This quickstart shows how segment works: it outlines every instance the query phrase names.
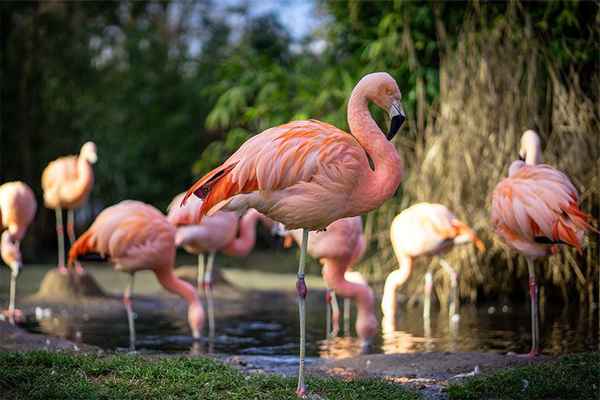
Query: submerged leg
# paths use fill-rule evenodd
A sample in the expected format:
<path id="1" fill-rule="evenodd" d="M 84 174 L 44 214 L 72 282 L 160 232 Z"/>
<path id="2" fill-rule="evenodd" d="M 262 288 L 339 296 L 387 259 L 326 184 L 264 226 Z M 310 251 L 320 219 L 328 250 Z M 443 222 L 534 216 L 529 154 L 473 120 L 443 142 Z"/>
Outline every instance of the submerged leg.
<path id="1" fill-rule="evenodd" d="M 17 274 L 19 274 L 11 271 L 10 292 L 9 306 L 8 310 L 9 322 L 13 324 L 15 323 L 15 306 L 16 288 L 16 284 Z"/>
<path id="2" fill-rule="evenodd" d="M 432 290 L 433 278 L 431 269 L 429 269 L 425 275 L 424 296 L 424 303 L 423 316 L 426 321 L 430 318 L 431 302 L 431 294 Z"/>
<path id="3" fill-rule="evenodd" d="M 214 341 L 215 333 L 215 322 L 214 305 L 214 301 L 212 287 L 212 274 L 215 255 L 215 251 L 209 253 L 208 260 L 204 277 L 204 288 L 206 296 L 208 312 L 209 322 L 209 341 Z"/>
<path id="4" fill-rule="evenodd" d="M 442 259 L 438 260 L 442 266 L 448 273 L 450 278 L 451 288 L 450 298 L 449 305 L 449 316 L 452 321 L 458 313 L 459 304 L 458 285 L 458 275 L 456 271 L 449 263 Z"/>
<path id="5" fill-rule="evenodd" d="M 532 345 L 531 350 L 529 354 L 531 357 L 539 355 L 539 327 L 538 304 L 537 300 L 538 294 L 537 281 L 536 283 L 534 264 L 533 259 L 527 258 L 528 267 L 529 275 L 529 287 L 531 303 L 531 314 L 532 336 Z"/>
<path id="6" fill-rule="evenodd" d="M 303 233 L 300 258 L 297 283 L 296 285 L 298 297 L 300 325 L 300 342 L 299 361 L 298 384 L 296 394 L 300 397 L 304 397 L 306 393 L 306 389 L 304 381 L 304 368 L 305 346 L 306 339 L 305 314 L 305 300 L 307 293 L 307 289 L 304 278 L 305 274 L 304 272 L 305 268 L 307 248 L 308 236 L 309 231 L 303 228 Z"/>
<path id="7" fill-rule="evenodd" d="M 65 265 L 65 258 L 64 249 L 65 251 L 64 238 L 63 224 L 62 215 L 62 208 L 55 208 L 56 220 L 56 226 L 58 249 L 58 268 L 60 272 L 65 273 L 67 272 Z"/>
<path id="8" fill-rule="evenodd" d="M 130 350 L 135 350 L 135 343 L 136 337 L 134 323 L 134 316 L 133 314 L 131 297 L 133 292 L 134 281 L 135 275 L 131 272 L 129 282 L 125 290 L 123 297 L 123 302 L 125 306 L 127 314 L 129 330 L 130 340 Z"/>

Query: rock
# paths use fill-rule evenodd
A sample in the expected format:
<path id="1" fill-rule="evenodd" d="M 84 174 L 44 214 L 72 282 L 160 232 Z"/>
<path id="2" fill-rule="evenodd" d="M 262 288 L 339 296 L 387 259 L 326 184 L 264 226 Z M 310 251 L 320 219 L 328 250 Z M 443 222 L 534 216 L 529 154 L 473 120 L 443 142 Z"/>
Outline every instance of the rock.
<path id="1" fill-rule="evenodd" d="M 104 291 L 100 286 L 92 275 L 86 272 L 79 274 L 74 272 L 65 274 L 58 271 L 58 269 L 51 269 L 46 274 L 41 282 L 39 290 L 34 296 L 37 299 L 42 299 L 48 301 L 70 299 L 84 297 L 107 297 Z"/>

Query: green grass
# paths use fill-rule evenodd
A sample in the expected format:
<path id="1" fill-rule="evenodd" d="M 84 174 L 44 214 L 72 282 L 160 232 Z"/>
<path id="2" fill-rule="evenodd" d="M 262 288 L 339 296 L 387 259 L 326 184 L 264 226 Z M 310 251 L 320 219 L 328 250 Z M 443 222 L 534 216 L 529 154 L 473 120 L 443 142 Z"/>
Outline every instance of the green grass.
<path id="1" fill-rule="evenodd" d="M 106 356 L 78 355 L 38 351 L 25 353 L 0 353 L 0 398 L 13 399 L 124 399 L 233 399 L 255 399 L 266 400 L 295 399 L 295 379 L 264 375 L 244 375 L 233 368 L 207 358 L 195 358 L 173 357 L 158 359 L 124 355 Z M 359 380 L 347 382 L 331 378 L 308 378 L 309 392 L 317 395 L 324 399 L 399 399 L 420 399 L 418 395 L 399 386 L 378 380 Z"/>
<path id="2" fill-rule="evenodd" d="M 531 365 L 503 370 L 488 376 L 482 376 L 470 379 L 463 383 L 450 386 L 448 392 L 450 399 L 516 399 L 576 399 L 580 400 L 589 399 L 600 399 L 600 353 L 596 352 L 566 356 L 555 362 Z"/>

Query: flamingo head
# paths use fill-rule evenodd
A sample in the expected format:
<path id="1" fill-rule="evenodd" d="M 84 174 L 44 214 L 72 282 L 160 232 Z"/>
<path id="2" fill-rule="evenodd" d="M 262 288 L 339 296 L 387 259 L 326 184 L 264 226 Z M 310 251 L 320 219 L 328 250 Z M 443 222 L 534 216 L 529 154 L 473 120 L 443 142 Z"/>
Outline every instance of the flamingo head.
<path id="1" fill-rule="evenodd" d="M 82 147 L 80 151 L 80 156 L 91 164 L 95 164 L 97 160 L 97 152 L 95 143 L 88 141 Z"/>
<path id="2" fill-rule="evenodd" d="M 523 134 L 520 141 L 519 158 L 521 161 L 525 161 L 529 165 L 535 165 L 541 163 L 541 141 L 539 135 L 535 131 L 531 130 L 526 130 Z"/>
<path id="3" fill-rule="evenodd" d="M 384 72 L 378 72 L 369 74 L 362 78 L 357 87 L 364 87 L 366 97 L 375 103 L 379 107 L 388 112 L 391 121 L 389 130 L 386 136 L 388 140 L 392 140 L 406 119 L 406 115 L 402 106 L 401 99 L 401 93 L 397 83 L 392 76 Z"/>

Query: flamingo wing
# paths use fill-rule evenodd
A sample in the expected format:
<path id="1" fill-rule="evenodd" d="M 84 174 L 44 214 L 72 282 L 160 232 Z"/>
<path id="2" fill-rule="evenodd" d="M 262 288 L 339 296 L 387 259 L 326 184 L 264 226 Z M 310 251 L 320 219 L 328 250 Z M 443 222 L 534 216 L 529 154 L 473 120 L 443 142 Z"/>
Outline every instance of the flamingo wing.
<path id="1" fill-rule="evenodd" d="M 225 163 L 196 182 L 188 191 L 183 203 L 193 194 L 204 200 L 199 212 L 198 219 L 207 214 L 211 214 L 224 206 L 236 195 L 257 192 L 268 193 L 306 183 L 316 182 L 333 190 L 336 184 L 352 186 L 355 182 L 345 182 L 349 179 L 357 179 L 360 168 L 367 161 L 366 154 L 354 137 L 331 125 L 313 120 L 308 121 L 297 121 L 269 129 L 247 141 Z"/>
<path id="2" fill-rule="evenodd" d="M 494 191 L 492 199 L 492 223 L 495 227 L 497 233 L 507 241 L 538 243 L 543 244 L 565 243 L 580 249 L 582 237 L 586 231 L 595 229 L 589 224 L 590 217 L 581 211 L 578 206 L 579 196 L 574 186 L 565 174 L 547 165 L 541 164 L 534 166 L 524 166 L 510 177 L 503 180 L 499 183 Z"/>

